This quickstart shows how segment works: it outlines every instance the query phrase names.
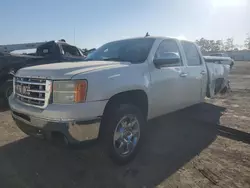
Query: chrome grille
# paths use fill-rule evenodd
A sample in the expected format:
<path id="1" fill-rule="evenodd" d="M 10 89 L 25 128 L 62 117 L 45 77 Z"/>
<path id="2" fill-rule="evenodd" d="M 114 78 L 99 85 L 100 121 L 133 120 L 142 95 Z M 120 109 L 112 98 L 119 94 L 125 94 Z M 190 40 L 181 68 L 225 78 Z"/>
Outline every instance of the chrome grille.
<path id="1" fill-rule="evenodd" d="M 20 101 L 28 105 L 44 108 L 48 105 L 49 100 L 51 91 L 51 88 L 52 82 L 49 80 L 38 78 L 29 78 L 19 77 L 15 77 L 14 80 L 14 88 L 15 97 Z"/>

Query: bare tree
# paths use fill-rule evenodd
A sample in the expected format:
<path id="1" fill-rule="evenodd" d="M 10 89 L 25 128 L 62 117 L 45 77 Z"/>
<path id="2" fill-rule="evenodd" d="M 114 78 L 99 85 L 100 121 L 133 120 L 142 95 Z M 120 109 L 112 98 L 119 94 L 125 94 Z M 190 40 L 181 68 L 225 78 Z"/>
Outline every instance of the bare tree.
<path id="1" fill-rule="evenodd" d="M 250 34 L 248 33 L 246 38 L 244 42 L 244 46 L 248 49 L 250 50 Z"/>
<path id="2" fill-rule="evenodd" d="M 201 51 L 205 52 L 212 51 L 220 51 L 224 50 L 224 45 L 222 40 L 208 40 L 204 38 L 200 38 L 202 39 L 196 40 L 197 45 L 200 46 L 201 50 Z"/>
<path id="3" fill-rule="evenodd" d="M 198 40 L 196 40 L 197 45 L 200 47 L 202 52 L 212 51 L 211 50 L 211 46 L 210 48 L 209 40 L 205 39 L 206 38 L 202 38 Z"/>
<path id="4" fill-rule="evenodd" d="M 219 50 L 217 51 L 224 51 L 224 44 L 222 40 L 216 40 L 216 46 L 218 47 L 215 47 Z"/>
<path id="5" fill-rule="evenodd" d="M 231 38 L 227 38 L 224 45 L 225 45 L 225 50 L 227 51 L 235 49 L 234 48 L 234 40 L 231 36 Z"/>

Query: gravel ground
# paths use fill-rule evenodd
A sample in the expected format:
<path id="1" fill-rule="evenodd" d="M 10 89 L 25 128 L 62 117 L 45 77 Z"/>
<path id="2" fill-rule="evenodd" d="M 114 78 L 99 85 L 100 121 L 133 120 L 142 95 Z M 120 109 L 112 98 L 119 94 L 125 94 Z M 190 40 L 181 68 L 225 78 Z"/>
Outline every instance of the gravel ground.
<path id="1" fill-rule="evenodd" d="M 250 88 L 250 62 L 236 62 L 231 75 L 232 92 L 214 99 L 207 99 L 206 103 L 194 106 L 150 121 L 146 131 L 147 137 L 136 159 L 126 166 L 116 166 L 104 155 L 100 151 L 99 145 L 87 146 L 76 149 L 66 149 L 41 140 L 34 139 L 25 135 L 15 126 L 7 109 L 0 109 L 0 188 L 65 188 L 100 187 L 104 188 L 135 187 L 172 187 L 223 187 L 228 188 L 233 187 L 250 188 Z"/>

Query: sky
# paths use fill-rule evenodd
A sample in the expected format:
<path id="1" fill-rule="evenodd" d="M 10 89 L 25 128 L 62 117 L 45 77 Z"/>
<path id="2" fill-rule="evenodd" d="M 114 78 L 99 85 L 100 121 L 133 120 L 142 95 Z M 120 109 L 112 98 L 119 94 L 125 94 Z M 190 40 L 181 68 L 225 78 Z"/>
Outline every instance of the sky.
<path id="1" fill-rule="evenodd" d="M 31 42 L 35 42 L 64 39 L 69 43 L 74 44 L 82 48 L 92 48 L 97 47 L 109 41 L 132 37 L 144 36 L 148 31 L 150 35 L 159 36 L 169 36 L 183 38 L 190 40 L 195 40 L 202 37 L 215 40 L 233 37 L 236 43 L 243 44 L 246 34 L 250 32 L 250 0 L 123 0 L 55 0 L 44 0 L 40 1 L 34 0 L 1 0 L 0 5 L 0 16 L 1 20 L 0 27 L 0 45 L 7 44 L 13 44 Z"/>

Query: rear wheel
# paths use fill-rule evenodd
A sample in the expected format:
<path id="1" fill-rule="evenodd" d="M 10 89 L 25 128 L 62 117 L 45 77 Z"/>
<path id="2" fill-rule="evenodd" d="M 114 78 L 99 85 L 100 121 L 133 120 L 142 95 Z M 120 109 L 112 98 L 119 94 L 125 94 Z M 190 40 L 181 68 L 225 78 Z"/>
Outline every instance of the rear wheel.
<path id="1" fill-rule="evenodd" d="M 215 96 L 216 81 L 211 82 L 208 86 L 207 93 L 207 97 L 212 98 Z"/>
<path id="2" fill-rule="evenodd" d="M 234 64 L 234 62 L 231 62 L 230 67 L 230 69 L 232 69 Z"/>
<path id="3" fill-rule="evenodd" d="M 119 164 L 125 164 L 132 160 L 135 156 L 138 151 L 140 144 L 142 140 L 143 133 L 142 131 L 145 125 L 145 119 L 140 111 L 136 106 L 129 104 L 123 104 L 116 107 L 107 114 L 107 120 L 105 125 L 104 123 L 103 134 L 104 144 L 106 145 L 105 149 L 109 154 L 113 161 Z"/>
<path id="4" fill-rule="evenodd" d="M 220 92 L 221 94 L 225 94 L 231 92 L 232 91 L 230 85 L 230 81 L 228 80 L 226 85 L 225 86 Z"/>

